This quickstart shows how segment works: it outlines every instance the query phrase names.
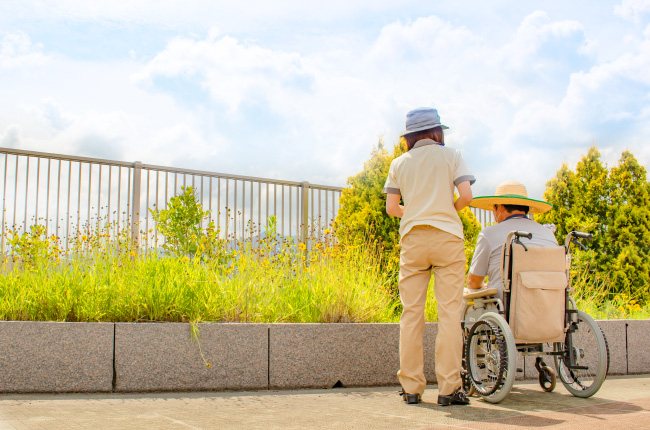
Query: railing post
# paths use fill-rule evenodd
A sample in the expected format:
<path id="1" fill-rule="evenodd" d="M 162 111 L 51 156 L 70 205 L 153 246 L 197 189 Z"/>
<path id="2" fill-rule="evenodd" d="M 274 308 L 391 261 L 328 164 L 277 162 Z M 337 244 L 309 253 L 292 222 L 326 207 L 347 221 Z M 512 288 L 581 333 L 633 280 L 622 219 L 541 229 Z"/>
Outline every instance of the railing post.
<path id="1" fill-rule="evenodd" d="M 139 228 L 140 206 L 141 175 L 142 165 L 141 161 L 136 161 L 133 166 L 134 170 L 132 200 L 131 204 L 132 210 L 131 220 L 132 240 L 135 245 L 139 238 Z"/>
<path id="2" fill-rule="evenodd" d="M 309 183 L 305 181 L 306 182 L 301 182 L 301 220 L 302 224 L 301 225 L 300 236 L 299 240 L 307 246 L 308 226 L 308 220 L 309 198 Z"/>

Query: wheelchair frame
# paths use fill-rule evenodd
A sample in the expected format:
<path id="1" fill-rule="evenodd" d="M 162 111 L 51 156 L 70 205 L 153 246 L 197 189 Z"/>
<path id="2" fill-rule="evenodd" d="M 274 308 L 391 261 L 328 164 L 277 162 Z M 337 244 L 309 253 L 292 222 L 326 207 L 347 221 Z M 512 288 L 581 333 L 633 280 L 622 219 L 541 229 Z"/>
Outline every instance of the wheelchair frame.
<path id="1" fill-rule="evenodd" d="M 564 342 L 553 342 L 553 350 L 544 351 L 544 343 L 534 343 L 516 344 L 509 325 L 510 317 L 513 244 L 521 245 L 527 251 L 526 245 L 521 242 L 521 238 L 532 239 L 532 234 L 524 231 L 513 231 L 507 237 L 502 253 L 503 274 L 502 278 L 503 292 L 503 301 L 492 295 L 477 297 L 466 302 L 462 323 L 464 336 L 463 365 L 463 387 L 468 394 L 476 393 L 492 404 L 503 400 L 510 392 L 517 372 L 516 365 L 517 354 L 536 357 L 535 366 L 539 373 L 538 381 L 543 390 L 549 392 L 555 388 L 557 374 L 569 392 L 578 397 L 589 397 L 596 393 L 606 377 L 609 367 L 609 352 L 605 335 L 595 321 L 585 313 L 578 310 L 571 294 L 571 243 L 586 250 L 580 239 L 592 240 L 591 234 L 573 231 L 568 234 L 565 240 L 566 271 L 567 285 L 565 289 Z M 591 341 L 595 341 L 597 358 L 596 364 L 582 362 L 587 352 L 581 346 L 582 334 L 589 336 Z M 557 373 L 543 361 L 543 356 L 553 357 Z"/>

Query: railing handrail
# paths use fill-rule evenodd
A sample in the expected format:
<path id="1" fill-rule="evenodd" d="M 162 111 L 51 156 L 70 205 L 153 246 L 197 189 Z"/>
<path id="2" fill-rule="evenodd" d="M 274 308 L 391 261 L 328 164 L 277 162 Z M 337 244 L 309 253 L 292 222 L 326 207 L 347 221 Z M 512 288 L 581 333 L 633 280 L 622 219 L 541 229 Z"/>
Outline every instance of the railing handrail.
<path id="1" fill-rule="evenodd" d="M 268 178 L 239 175 L 208 171 L 147 164 L 140 164 L 139 168 L 157 171 L 201 176 L 255 182 L 260 182 L 279 185 L 295 186 L 296 187 L 306 186 L 309 188 L 334 191 L 342 191 L 343 187 L 316 184 L 299 181 L 291 181 Z M 107 159 L 79 156 L 73 156 L 69 155 L 11 148 L 0 147 L 0 153 L 15 155 L 54 159 L 67 161 L 100 164 L 123 167 L 134 167 L 136 162 L 129 162 Z"/>

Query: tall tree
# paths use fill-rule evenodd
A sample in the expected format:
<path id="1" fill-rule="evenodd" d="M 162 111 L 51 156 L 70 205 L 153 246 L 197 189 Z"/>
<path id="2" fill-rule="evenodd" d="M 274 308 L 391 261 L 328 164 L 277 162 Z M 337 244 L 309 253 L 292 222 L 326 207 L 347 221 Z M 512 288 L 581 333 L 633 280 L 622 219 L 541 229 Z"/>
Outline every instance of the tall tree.
<path id="1" fill-rule="evenodd" d="M 612 168 L 608 179 L 609 197 L 609 202 L 606 219 L 610 221 L 607 232 L 602 254 L 599 258 L 600 262 L 611 275 L 613 281 L 622 287 L 633 288 L 647 288 L 650 280 L 649 270 L 650 244 L 650 211 L 648 207 L 650 202 L 649 188 L 645 169 L 629 151 L 624 151 L 617 167 Z"/>
<path id="2" fill-rule="evenodd" d="M 648 259 L 650 255 L 650 186 L 647 181 L 646 171 L 629 151 L 624 151 L 618 164 L 610 170 L 601 161 L 598 149 L 593 146 L 577 165 L 575 173 L 564 164 L 553 179 L 548 182 L 544 197 L 554 208 L 550 211 L 535 218 L 540 222 L 556 224 L 558 241 L 563 241 L 568 232 L 574 230 L 591 232 L 595 239 L 588 245 L 593 251 L 592 271 L 599 277 L 608 279 L 613 292 L 631 290 L 646 295 L 650 279 Z"/>

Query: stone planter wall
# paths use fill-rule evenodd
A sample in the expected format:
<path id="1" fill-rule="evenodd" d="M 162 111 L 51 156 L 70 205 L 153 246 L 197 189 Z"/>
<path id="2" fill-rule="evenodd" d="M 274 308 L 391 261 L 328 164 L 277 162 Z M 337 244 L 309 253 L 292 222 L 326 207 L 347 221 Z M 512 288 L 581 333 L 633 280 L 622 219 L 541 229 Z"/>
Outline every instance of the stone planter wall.
<path id="1" fill-rule="evenodd" d="M 275 389 L 399 385 L 396 374 L 399 364 L 399 325 L 390 324 L 199 324 L 199 339 L 193 338 L 190 325 L 177 323 L 69 323 L 0 321 L 0 392 L 117 392 Z M 599 322 L 610 346 L 610 374 L 624 375 L 650 372 L 650 350 L 646 337 L 650 331 L 650 320 L 609 320 Z M 425 374 L 429 382 L 435 382 L 434 353 L 437 323 L 428 323 L 424 340 Z M 523 370 L 517 377 L 537 378 L 533 359 L 520 357 L 518 367 Z"/>

